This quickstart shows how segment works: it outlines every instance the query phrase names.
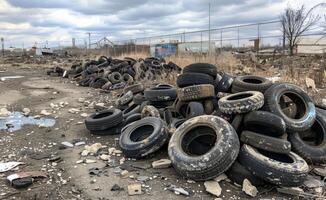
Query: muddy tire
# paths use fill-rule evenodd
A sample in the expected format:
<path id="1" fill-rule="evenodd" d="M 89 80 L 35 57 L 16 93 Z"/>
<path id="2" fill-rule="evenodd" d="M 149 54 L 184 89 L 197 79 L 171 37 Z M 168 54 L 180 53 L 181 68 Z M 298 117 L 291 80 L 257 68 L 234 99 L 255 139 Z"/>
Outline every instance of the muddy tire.
<path id="1" fill-rule="evenodd" d="M 139 105 L 141 105 L 145 100 L 146 102 L 146 99 L 143 94 L 139 93 L 133 96 L 133 103 Z"/>
<path id="2" fill-rule="evenodd" d="M 165 123 L 161 119 L 152 117 L 149 117 L 142 119 L 131 124 L 123 130 L 120 137 L 119 144 L 123 152 L 126 157 L 135 158 L 141 158 L 146 156 L 156 151 L 162 147 L 168 140 L 169 136 Z"/>
<path id="3" fill-rule="evenodd" d="M 213 101 L 215 100 L 205 100 L 203 103 L 205 114 L 211 115 L 209 114 L 213 113 L 213 112 L 215 108 L 214 103 Z"/>
<path id="4" fill-rule="evenodd" d="M 255 149 L 255 148 L 248 145 L 244 144 L 240 151 L 239 158 L 239 162 L 255 175 L 264 180 L 271 183 L 276 185 L 288 187 L 292 187 L 301 186 L 307 175 L 309 170 L 308 163 L 307 165 L 306 161 L 296 154 L 291 151 L 289 155 L 283 154 L 277 154 Z"/>
<path id="5" fill-rule="evenodd" d="M 139 113 L 135 113 L 130 115 L 126 118 L 125 123 L 125 125 L 127 125 L 133 122 L 137 121 L 141 119 L 141 114 Z"/>
<path id="6" fill-rule="evenodd" d="M 131 115 L 136 113 L 140 113 L 141 109 L 140 111 L 140 105 L 135 104 L 131 104 L 128 108 L 123 111 L 123 117 L 126 118 Z"/>
<path id="7" fill-rule="evenodd" d="M 117 100 L 117 104 L 120 105 L 125 105 L 129 103 L 133 100 L 133 93 L 130 91 L 124 94 Z"/>
<path id="8" fill-rule="evenodd" d="M 170 139 L 168 151 L 169 156 L 176 171 L 182 176 L 189 179 L 197 181 L 201 181 L 213 179 L 228 169 L 236 159 L 239 151 L 239 142 L 238 137 L 231 125 L 221 118 L 209 115 L 205 115 L 201 116 L 195 117 L 186 121 L 180 126 L 177 129 Z"/>
<path id="9" fill-rule="evenodd" d="M 233 119 L 231 123 L 232 126 L 236 131 L 240 136 L 240 134 L 242 131 L 243 127 L 243 123 L 244 115 L 240 114 L 237 114 Z"/>
<path id="10" fill-rule="evenodd" d="M 318 108 L 317 109 L 316 120 L 312 127 L 308 130 L 303 133 L 301 132 L 290 133 L 288 138 L 292 145 L 293 151 L 303 157 L 308 163 L 319 164 L 326 164 L 326 116 L 322 115 Z"/>
<path id="11" fill-rule="evenodd" d="M 284 139 L 277 138 L 268 136 L 250 131 L 243 131 L 241 134 L 240 141 L 246 144 L 248 144 L 256 148 L 264 150 L 271 152 L 283 154 L 289 154 L 291 150 L 291 143 Z"/>
<path id="12" fill-rule="evenodd" d="M 183 69 L 183 73 L 201 73 L 209 75 L 213 77 L 214 80 L 216 78 L 217 70 L 216 66 L 212 65 L 213 64 L 203 63 L 195 63 L 184 67 Z"/>
<path id="13" fill-rule="evenodd" d="M 117 135 L 120 134 L 122 129 L 125 125 L 125 123 L 123 122 L 118 125 L 104 130 L 96 130 L 90 131 L 91 134 L 101 136 L 113 135 Z"/>
<path id="14" fill-rule="evenodd" d="M 264 96 L 262 93 L 255 91 L 245 91 L 247 92 L 243 92 L 235 94 L 229 95 L 220 99 L 218 102 L 219 108 L 223 113 L 230 114 L 236 114 L 247 113 L 251 111 L 260 109 L 264 104 Z"/>
<path id="15" fill-rule="evenodd" d="M 120 83 L 122 80 L 122 75 L 118 72 L 113 72 L 108 76 L 110 77 L 108 77 L 110 81 L 114 84 L 116 83 Z"/>
<path id="16" fill-rule="evenodd" d="M 129 74 L 127 73 L 126 73 L 122 75 L 122 81 L 127 83 L 130 84 L 131 82 L 131 85 L 134 81 L 133 77 Z"/>
<path id="17" fill-rule="evenodd" d="M 274 114 L 269 112 L 263 111 L 253 111 L 245 115 L 244 120 L 244 128 L 247 130 L 270 136 L 277 137 L 279 137 L 285 134 L 286 130 L 286 125 L 283 119 L 277 115 Z"/>
<path id="18" fill-rule="evenodd" d="M 160 118 L 160 114 L 158 110 L 159 109 L 157 109 L 153 106 L 150 105 L 146 105 L 146 107 L 145 105 L 141 112 L 141 117 L 143 118 L 147 117 L 151 117 Z"/>
<path id="19" fill-rule="evenodd" d="M 218 93 L 219 92 L 229 93 L 231 91 L 231 87 L 234 80 L 233 76 L 227 74 L 223 74 L 223 75 L 221 79 L 217 84 L 216 92 Z"/>
<path id="20" fill-rule="evenodd" d="M 185 118 L 186 117 L 186 113 L 189 102 L 182 101 L 181 102 L 178 98 L 175 103 L 175 108 L 178 114 L 179 114 L 183 117 Z"/>
<path id="21" fill-rule="evenodd" d="M 198 102 L 190 102 L 187 107 L 186 114 L 186 118 L 188 119 L 198 116 L 203 115 L 205 114 L 204 109 L 204 107 L 202 103 Z"/>
<path id="22" fill-rule="evenodd" d="M 148 89 L 144 91 L 144 95 L 147 100 L 154 102 L 172 101 L 176 99 L 177 95 L 176 89 L 174 88 L 165 87 L 161 86 L 163 87 L 155 87 Z"/>
<path id="23" fill-rule="evenodd" d="M 215 96 L 214 87 L 213 85 L 207 84 L 201 84 L 203 85 L 198 85 L 190 86 L 178 89 L 178 98 L 182 101 L 189 101 L 205 99 L 210 98 Z"/>
<path id="24" fill-rule="evenodd" d="M 124 91 L 123 89 L 124 93 L 127 93 L 128 91 L 132 91 L 133 94 L 136 94 L 144 91 L 144 86 L 141 84 L 133 84 L 135 85 L 131 85 L 125 88 L 124 87 Z"/>
<path id="25" fill-rule="evenodd" d="M 263 77 L 250 75 L 245 75 L 247 76 L 239 76 L 234 79 L 232 86 L 232 93 L 236 93 L 246 91 L 258 91 L 264 93 L 272 84 L 273 83 L 269 80 Z"/>
<path id="26" fill-rule="evenodd" d="M 108 81 L 106 78 L 102 78 L 98 77 L 99 78 L 96 78 L 90 82 L 89 86 L 93 88 L 102 88 L 102 86 L 106 84 Z"/>
<path id="27" fill-rule="evenodd" d="M 181 88 L 194 85 L 209 84 L 214 85 L 214 79 L 210 75 L 199 73 L 186 73 L 179 75 L 177 78 L 177 86 Z"/>
<path id="28" fill-rule="evenodd" d="M 229 170 L 226 171 L 226 174 L 229 179 L 234 182 L 242 186 L 244 179 L 248 179 L 253 185 L 257 186 L 261 186 L 267 183 L 263 180 L 255 176 L 243 166 L 237 161 L 235 161 L 232 165 Z"/>
<path id="29" fill-rule="evenodd" d="M 91 131 L 96 131 L 105 130 L 118 125 L 123 122 L 123 117 L 122 112 L 118 109 L 108 109 L 110 110 L 106 110 L 99 112 L 95 113 L 86 118 L 85 121 L 86 128 Z"/>
<path id="30" fill-rule="evenodd" d="M 265 102 L 264 109 L 273 113 L 281 117 L 286 122 L 287 130 L 291 132 L 302 131 L 309 129 L 313 124 L 315 120 L 316 116 L 316 110 L 313 102 L 309 96 L 300 88 L 296 85 L 283 83 L 284 84 L 277 84 L 272 86 L 267 90 L 266 90 L 264 94 L 265 98 Z M 283 112 L 279 101 L 283 95 L 284 95 L 293 100 L 297 107 L 298 111 L 295 118 L 290 118 Z"/>

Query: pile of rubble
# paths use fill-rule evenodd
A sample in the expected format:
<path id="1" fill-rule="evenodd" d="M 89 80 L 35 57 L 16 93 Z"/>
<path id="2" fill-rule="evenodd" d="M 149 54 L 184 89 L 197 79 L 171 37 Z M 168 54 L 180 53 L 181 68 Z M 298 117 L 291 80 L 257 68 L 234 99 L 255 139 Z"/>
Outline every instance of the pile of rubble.
<path id="1" fill-rule="evenodd" d="M 322 197 L 324 183 L 322 177 L 326 177 L 325 171 L 326 157 L 326 112 L 325 107 L 315 105 L 307 93 L 297 86 L 289 83 L 275 83 L 263 77 L 249 75 L 236 77 L 218 71 L 216 66 L 204 63 L 196 63 L 184 67 L 176 82 L 177 87 L 167 84 L 154 84 L 147 88 L 141 83 L 130 85 L 126 84 L 120 97 L 116 102 L 116 107 L 97 112 L 89 116 L 85 121 L 86 127 L 92 135 L 109 135 L 120 134 L 119 145 L 123 154 L 128 158 L 141 159 L 167 147 L 169 158 L 152 164 L 157 168 L 164 168 L 172 165 L 178 174 L 187 179 L 195 181 L 205 181 L 206 191 L 216 196 L 220 196 L 221 189 L 218 183 L 224 174 L 234 183 L 242 186 L 245 193 L 254 197 L 259 192 L 255 186 L 270 184 L 278 186 L 278 191 L 289 194 L 293 194 L 309 198 Z M 137 73 L 131 77 L 144 76 L 154 69 L 150 68 Z M 181 188 L 170 188 L 174 191 L 185 195 L 189 193 Z M 127 68 L 120 67 L 116 72 L 120 74 Z M 124 66 L 135 66 L 125 64 L 132 59 L 123 60 Z M 83 70 L 79 75 L 86 74 L 88 70 Z M 93 74 L 99 76 L 97 67 Z M 149 62 L 145 60 L 141 62 L 146 66 Z M 91 75 L 86 78 L 94 80 Z M 152 61 L 160 61 L 151 58 Z"/>
<path id="2" fill-rule="evenodd" d="M 71 70 L 65 70 L 60 67 L 55 67 L 47 71 L 47 74 L 53 76 L 62 76 L 65 78 L 71 77 L 78 82 L 80 86 L 97 88 L 101 88 L 107 90 L 111 90 L 123 88 L 128 85 L 132 85 L 134 82 L 146 80 L 150 81 L 154 80 L 158 77 L 162 77 L 167 76 L 174 71 L 178 74 L 182 69 L 175 64 L 171 62 L 166 64 L 164 59 L 154 58 L 156 57 L 151 57 L 144 59 L 135 60 L 135 59 L 126 57 L 123 60 L 119 59 L 113 59 L 110 57 L 101 56 L 98 60 L 89 60 L 85 62 L 72 65 Z"/>

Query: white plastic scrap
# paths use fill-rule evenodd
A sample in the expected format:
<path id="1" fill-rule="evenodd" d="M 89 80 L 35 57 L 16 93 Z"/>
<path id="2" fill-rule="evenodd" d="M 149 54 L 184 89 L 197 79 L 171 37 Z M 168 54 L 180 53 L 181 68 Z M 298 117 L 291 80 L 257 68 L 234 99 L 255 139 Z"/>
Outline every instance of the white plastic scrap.
<path id="1" fill-rule="evenodd" d="M 18 165 L 25 164 L 22 162 L 8 162 L 6 163 L 0 163 L 0 173 L 9 171 L 10 170 L 18 166 Z"/>

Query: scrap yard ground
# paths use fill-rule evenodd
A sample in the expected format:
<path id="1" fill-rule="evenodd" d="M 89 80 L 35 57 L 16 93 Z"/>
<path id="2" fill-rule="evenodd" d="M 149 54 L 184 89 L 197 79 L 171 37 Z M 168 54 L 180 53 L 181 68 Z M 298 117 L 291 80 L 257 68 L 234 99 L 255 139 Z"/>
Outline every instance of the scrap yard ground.
<path id="1" fill-rule="evenodd" d="M 107 162 L 92 156 L 88 156 L 89 159 L 97 162 L 86 164 L 76 162 L 83 159 L 80 154 L 84 149 L 84 145 L 67 148 L 62 148 L 61 143 L 65 141 L 74 142 L 81 141 L 89 145 L 96 143 L 108 146 L 104 149 L 114 148 L 119 149 L 118 139 L 119 135 L 100 137 L 89 134 L 84 124 L 85 117 L 80 115 L 84 113 L 90 114 L 94 113 L 96 104 L 101 103 L 108 107 L 113 103 L 119 93 L 115 91 L 110 93 L 104 93 L 99 89 L 77 86 L 74 80 L 57 77 L 46 76 L 46 70 L 51 67 L 58 66 L 68 69 L 76 61 L 76 57 L 54 59 L 50 61 L 37 63 L 35 58 L 31 58 L 30 62 L 9 62 L 2 59 L 0 66 L 0 77 L 11 76 L 24 76 L 20 78 L 8 79 L 0 82 L 0 106 L 6 106 L 9 111 L 21 111 L 25 108 L 29 108 L 32 116 L 39 115 L 42 110 L 51 111 L 50 117 L 54 117 L 57 123 L 52 127 L 40 127 L 33 125 L 27 125 L 15 132 L 0 131 L 0 162 L 15 161 L 26 163 L 19 166 L 19 170 L 28 171 L 36 171 L 41 170 L 47 173 L 48 177 L 44 179 L 40 179 L 27 189 L 15 189 L 9 185 L 5 178 L 13 172 L 0 173 L 0 199 L 122 199 L 214 199 L 212 195 L 206 193 L 203 182 L 192 182 L 177 175 L 173 168 L 163 169 L 154 169 L 150 166 L 153 161 L 168 157 L 167 151 L 161 151 L 146 159 L 122 161 L 123 155 L 118 153 L 110 158 L 116 161 L 116 166 L 108 166 Z M 241 63 L 231 55 L 233 62 L 239 62 L 234 68 L 230 69 L 227 61 L 219 59 L 220 64 L 225 70 L 240 74 L 248 72 L 273 77 L 279 75 L 280 69 L 276 66 L 265 71 L 258 69 L 265 67 L 261 62 L 253 68 L 252 64 Z M 221 199 L 246 199 L 250 197 L 241 192 L 241 188 L 224 179 L 220 184 L 222 188 Z M 285 80 L 298 83 L 314 97 L 316 101 L 321 102 L 326 95 L 323 83 L 317 83 L 317 90 L 307 88 L 304 77 L 298 81 L 297 77 L 301 73 L 297 72 L 292 79 Z M 276 192 L 273 186 L 267 186 L 259 189 L 259 195 L 255 198 L 266 199 L 293 199 L 293 197 Z M 135 183 L 136 179 L 144 177 L 150 179 L 143 183 L 144 194 L 131 197 L 128 194 L 128 184 Z M 166 189 L 171 184 L 181 187 L 191 192 L 190 197 L 178 195 Z M 125 177 L 116 174 L 117 167 L 128 170 L 129 174 Z M 110 191 L 115 184 L 123 188 L 119 191 Z M 179 60 L 176 61 L 182 68 L 185 64 Z M 281 78 L 286 78 L 283 73 Z M 92 171 L 95 175 L 90 174 Z"/>

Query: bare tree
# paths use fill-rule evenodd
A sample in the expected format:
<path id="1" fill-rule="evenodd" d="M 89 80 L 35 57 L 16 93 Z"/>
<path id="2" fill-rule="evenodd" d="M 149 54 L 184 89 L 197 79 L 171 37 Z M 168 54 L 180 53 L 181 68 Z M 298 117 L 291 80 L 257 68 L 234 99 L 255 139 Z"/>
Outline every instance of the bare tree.
<path id="1" fill-rule="evenodd" d="M 299 38 L 313 26 L 315 25 L 320 18 L 320 16 L 318 15 L 313 15 L 311 11 L 317 6 L 318 5 L 316 5 L 307 12 L 306 11 L 304 6 L 301 6 L 299 9 L 295 9 L 290 7 L 286 8 L 285 12 L 280 16 L 281 21 L 282 25 L 282 30 L 288 42 L 290 53 L 290 55 L 293 55 L 294 51 L 294 47 L 297 45 L 300 40 Z"/>

